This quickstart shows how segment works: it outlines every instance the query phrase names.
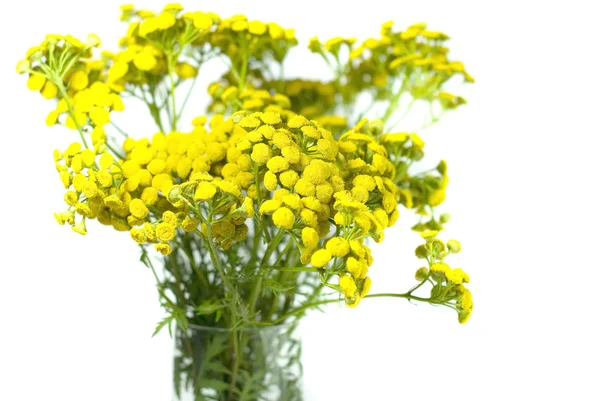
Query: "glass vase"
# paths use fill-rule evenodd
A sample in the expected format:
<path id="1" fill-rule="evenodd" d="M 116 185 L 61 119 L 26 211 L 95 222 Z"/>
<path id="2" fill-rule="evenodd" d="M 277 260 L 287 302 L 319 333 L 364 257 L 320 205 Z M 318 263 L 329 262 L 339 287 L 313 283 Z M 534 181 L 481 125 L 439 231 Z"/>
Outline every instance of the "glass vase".
<path id="1" fill-rule="evenodd" d="M 282 325 L 266 327 L 245 328 L 235 330 L 191 325 L 187 331 L 177 329 L 175 339 L 174 374 L 175 400 L 188 401 L 302 401 L 302 387 L 301 344 L 299 339 L 294 336 L 295 325 Z"/>

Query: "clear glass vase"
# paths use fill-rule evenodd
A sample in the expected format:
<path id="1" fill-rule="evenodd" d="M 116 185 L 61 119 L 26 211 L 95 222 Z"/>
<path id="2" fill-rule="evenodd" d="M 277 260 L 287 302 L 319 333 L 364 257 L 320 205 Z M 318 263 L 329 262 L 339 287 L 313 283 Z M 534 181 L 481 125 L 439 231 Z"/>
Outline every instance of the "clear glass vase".
<path id="1" fill-rule="evenodd" d="M 302 386 L 301 343 L 294 335 L 295 325 L 280 325 L 268 327 L 246 328 L 235 330 L 214 327 L 192 326 L 185 332 L 178 329 L 175 337 L 174 382 L 176 399 L 185 401 L 302 401 Z"/>

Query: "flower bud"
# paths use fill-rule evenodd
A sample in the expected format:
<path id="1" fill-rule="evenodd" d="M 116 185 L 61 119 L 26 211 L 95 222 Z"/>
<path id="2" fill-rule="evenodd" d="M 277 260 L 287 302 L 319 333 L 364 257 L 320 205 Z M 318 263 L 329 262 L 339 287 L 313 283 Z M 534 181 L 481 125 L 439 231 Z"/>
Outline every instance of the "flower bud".
<path id="1" fill-rule="evenodd" d="M 449 240 L 446 245 L 447 245 L 449 252 L 456 253 L 460 252 L 461 248 L 461 245 L 459 241 L 455 240 Z"/>
<path id="2" fill-rule="evenodd" d="M 22 74 L 29 71 L 31 66 L 30 62 L 27 60 L 22 60 L 18 62 L 16 66 L 16 69 L 19 74 Z"/>
<path id="3" fill-rule="evenodd" d="M 415 254 L 417 258 L 422 259 L 426 259 L 429 255 L 429 250 L 426 245 L 422 244 L 424 245 L 419 245 L 415 250 Z"/>
<path id="4" fill-rule="evenodd" d="M 415 274 L 415 279 L 420 282 L 426 280 L 429 274 L 429 268 L 425 267 L 422 267 L 418 269 Z"/>
<path id="5" fill-rule="evenodd" d="M 167 199 L 172 203 L 179 201 L 182 194 L 182 189 L 180 185 L 175 185 L 169 190 L 168 194 Z"/>
<path id="6" fill-rule="evenodd" d="M 87 38 L 88 44 L 93 47 L 98 47 L 101 45 L 101 41 L 99 37 L 95 34 L 89 34 Z"/>

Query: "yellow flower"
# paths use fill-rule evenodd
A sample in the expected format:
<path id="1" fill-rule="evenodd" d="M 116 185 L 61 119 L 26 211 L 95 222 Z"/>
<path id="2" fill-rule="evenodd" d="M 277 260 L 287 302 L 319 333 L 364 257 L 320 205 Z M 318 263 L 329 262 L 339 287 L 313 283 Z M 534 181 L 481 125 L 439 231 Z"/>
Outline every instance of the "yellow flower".
<path id="1" fill-rule="evenodd" d="M 274 191 L 277 187 L 278 185 L 278 181 L 277 177 L 273 172 L 269 171 L 267 171 L 264 176 L 264 184 L 266 189 L 270 191 Z"/>
<path id="2" fill-rule="evenodd" d="M 339 284 L 342 290 L 342 293 L 347 297 L 351 297 L 355 294 L 357 289 L 356 284 L 354 280 L 351 276 L 344 275 L 340 277 L 340 281 Z"/>
<path id="3" fill-rule="evenodd" d="M 70 88 L 76 91 L 80 91 L 84 89 L 88 86 L 89 81 L 88 74 L 84 71 L 77 71 L 71 76 L 70 81 Z"/>
<path id="4" fill-rule="evenodd" d="M 369 292 L 371 287 L 371 282 L 372 284 L 370 277 L 366 277 L 363 282 L 363 285 L 360 293 L 360 297 L 364 297 L 368 295 Z"/>
<path id="5" fill-rule="evenodd" d="M 158 200 L 158 192 L 155 188 L 151 187 L 146 187 L 142 192 L 140 199 L 142 200 L 145 205 L 155 205 Z"/>
<path id="6" fill-rule="evenodd" d="M 316 230 L 310 227 L 304 227 L 301 234 L 302 240 L 303 245 L 308 249 L 316 249 L 318 245 L 319 240 L 319 236 Z"/>
<path id="7" fill-rule="evenodd" d="M 186 79 L 192 78 L 198 75 L 198 69 L 192 65 L 188 63 L 178 63 L 175 67 L 175 72 L 179 78 Z"/>
<path id="8" fill-rule="evenodd" d="M 182 220 L 181 227 L 185 232 L 194 232 L 198 226 L 201 220 L 187 216 Z"/>
<path id="9" fill-rule="evenodd" d="M 366 188 L 369 192 L 374 190 L 376 186 L 375 180 L 371 176 L 367 175 L 358 175 L 353 179 L 352 184 L 357 187 L 362 187 Z"/>
<path id="10" fill-rule="evenodd" d="M 281 123 L 281 119 L 279 113 L 278 113 L 271 111 L 267 111 L 269 112 L 264 112 L 260 117 L 260 118 L 265 124 L 274 125 Z"/>
<path id="11" fill-rule="evenodd" d="M 298 173 L 296 171 L 292 170 L 288 170 L 283 172 L 279 174 L 279 179 L 282 185 L 283 186 L 287 188 L 292 188 L 295 186 L 299 179 Z"/>
<path id="12" fill-rule="evenodd" d="M 328 204 L 331 200 L 334 192 L 334 189 L 332 185 L 327 182 L 326 183 L 319 185 L 316 186 L 316 196 L 319 201 L 324 204 Z"/>
<path id="13" fill-rule="evenodd" d="M 162 242 L 155 245 L 155 249 L 160 253 L 165 256 L 169 255 L 172 251 L 172 250 L 171 246 L 167 243 Z"/>
<path id="14" fill-rule="evenodd" d="M 273 222 L 276 226 L 282 228 L 290 230 L 293 226 L 295 219 L 293 212 L 289 209 L 285 207 L 281 207 L 275 211 L 272 216 Z"/>
<path id="15" fill-rule="evenodd" d="M 445 190 L 443 189 L 439 189 L 432 192 L 429 197 L 428 200 L 429 205 L 434 206 L 439 206 L 445 200 L 446 194 Z"/>
<path id="16" fill-rule="evenodd" d="M 251 157 L 253 161 L 259 164 L 265 164 L 268 162 L 272 155 L 271 149 L 268 145 L 261 143 L 254 145 Z"/>
<path id="17" fill-rule="evenodd" d="M 366 264 L 363 259 L 359 260 L 353 257 L 349 257 L 346 261 L 346 270 L 354 277 L 358 279 L 363 278 L 366 274 L 368 270 Z"/>
<path id="18" fill-rule="evenodd" d="M 309 209 L 301 209 L 300 216 L 301 219 L 308 227 L 317 228 L 318 224 L 318 218 L 315 212 Z"/>
<path id="19" fill-rule="evenodd" d="M 288 163 L 293 164 L 300 162 L 300 158 L 301 158 L 299 149 L 295 146 L 289 145 L 290 146 L 285 146 L 281 148 L 281 153 Z"/>
<path id="20" fill-rule="evenodd" d="M 445 276 L 449 271 L 450 273 L 450 268 L 446 263 L 440 262 L 441 263 L 436 263 L 431 266 L 431 271 L 436 272 L 443 273 Z"/>
<path id="21" fill-rule="evenodd" d="M 300 197 L 298 194 L 287 194 L 289 195 L 284 195 L 281 199 L 283 203 L 284 204 L 288 207 L 295 210 L 301 209 L 303 205 L 302 204 Z"/>
<path id="22" fill-rule="evenodd" d="M 113 185 L 113 178 L 111 174 L 106 170 L 99 170 L 96 174 L 96 178 L 98 182 L 102 188 L 107 188 Z"/>
<path id="23" fill-rule="evenodd" d="M 305 178 L 300 178 L 297 182 L 294 187 L 294 190 L 301 195 L 306 196 L 314 196 L 316 191 L 316 189 L 315 185 Z"/>
<path id="24" fill-rule="evenodd" d="M 133 228 L 131 229 L 130 230 L 130 234 L 132 238 L 136 242 L 139 244 L 145 244 L 147 239 L 145 233 L 146 232 L 142 229 L 138 228 Z"/>
<path id="25" fill-rule="evenodd" d="M 89 116 L 93 123 L 97 126 L 103 126 L 110 122 L 110 116 L 108 110 L 102 107 L 95 107 L 90 111 Z"/>
<path id="26" fill-rule="evenodd" d="M 195 192 L 194 198 L 197 200 L 209 200 L 213 198 L 216 193 L 216 188 L 212 183 L 205 181 L 203 181 L 199 183 L 197 188 Z"/>
<path id="27" fill-rule="evenodd" d="M 267 167 L 270 171 L 274 173 L 278 173 L 286 170 L 289 168 L 289 164 L 287 160 L 281 156 L 276 156 L 267 161 Z"/>
<path id="28" fill-rule="evenodd" d="M 156 235 L 158 239 L 165 242 L 174 239 L 174 238 L 176 234 L 176 227 L 170 224 L 164 222 L 159 224 L 156 227 Z"/>
<path id="29" fill-rule="evenodd" d="M 241 196 L 241 192 L 237 185 L 233 183 L 228 181 L 223 180 L 221 181 L 216 182 L 217 187 L 223 192 L 227 194 L 233 195 L 235 197 L 239 197 Z"/>
<path id="30" fill-rule="evenodd" d="M 326 249 L 320 249 L 313 253 L 313 254 L 311 258 L 311 263 L 314 267 L 319 268 L 321 268 L 328 264 L 332 257 L 331 252 Z"/>
<path id="31" fill-rule="evenodd" d="M 271 200 L 267 200 L 262 203 L 259 209 L 259 213 L 262 214 L 270 214 L 274 212 L 279 209 L 282 205 L 282 201 L 277 199 L 269 199 Z"/>
<path id="32" fill-rule="evenodd" d="M 151 51 L 145 49 L 141 52 L 136 54 L 133 60 L 134 64 L 139 70 L 144 71 L 149 71 L 155 68 L 157 64 L 157 61 Z"/>
<path id="33" fill-rule="evenodd" d="M 58 88 L 52 83 L 48 81 L 47 80 L 41 91 L 42 96 L 47 99 L 52 99 L 56 97 L 58 93 Z"/>
<path id="34" fill-rule="evenodd" d="M 322 184 L 329 178 L 330 174 L 330 168 L 328 164 L 319 160 L 313 160 L 305 169 L 303 173 L 303 178 L 307 179 L 311 184 L 316 185 Z"/>
<path id="35" fill-rule="evenodd" d="M 33 91 L 37 91 L 41 90 L 46 82 L 46 78 L 42 75 L 35 73 L 37 74 L 31 74 L 28 79 L 27 84 L 28 89 L 32 90 Z"/>
<path id="36" fill-rule="evenodd" d="M 326 249 L 330 252 L 333 257 L 344 257 L 349 253 L 350 249 L 349 244 L 347 240 L 341 237 L 332 237 L 326 244 Z"/>
<path id="37" fill-rule="evenodd" d="M 67 191 L 64 196 L 64 199 L 67 204 L 71 206 L 73 206 L 78 202 L 79 198 L 78 194 L 75 192 L 71 191 Z"/>
<path id="38" fill-rule="evenodd" d="M 85 220 L 82 220 L 76 224 L 72 226 L 72 229 L 73 231 L 82 235 L 86 235 L 87 233 L 86 225 L 85 224 Z"/>
<path id="39" fill-rule="evenodd" d="M 264 34 L 267 30 L 267 26 L 263 23 L 259 21 L 252 21 L 249 23 L 249 27 L 248 29 L 251 34 L 259 36 Z"/>
<path id="40" fill-rule="evenodd" d="M 144 202 L 142 199 L 133 199 L 129 205 L 129 209 L 130 211 L 133 216 L 139 219 L 145 219 L 148 215 L 149 211 Z"/>

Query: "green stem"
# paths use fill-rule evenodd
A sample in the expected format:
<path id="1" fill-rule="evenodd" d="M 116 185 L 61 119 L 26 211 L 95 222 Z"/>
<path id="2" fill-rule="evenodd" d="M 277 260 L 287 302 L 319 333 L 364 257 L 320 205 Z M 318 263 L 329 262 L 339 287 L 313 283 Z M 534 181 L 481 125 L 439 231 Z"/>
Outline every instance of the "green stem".
<path id="1" fill-rule="evenodd" d="M 261 268 L 268 269 L 277 269 L 278 271 L 287 272 L 319 272 L 323 270 L 321 268 L 299 267 L 288 267 L 268 266 L 261 266 Z"/>
<path id="2" fill-rule="evenodd" d="M 250 309 L 249 310 L 251 316 L 255 313 L 256 309 L 256 305 L 261 288 L 264 277 L 269 271 L 265 271 L 264 273 L 260 274 L 252 291 L 249 300 Z M 260 264 L 261 266 L 265 265 L 268 261 L 270 257 L 277 247 L 282 239 L 285 232 L 281 227 L 277 234 L 265 252 L 265 253 Z"/>
<path id="3" fill-rule="evenodd" d="M 57 87 L 62 97 L 64 98 L 68 108 L 69 113 L 80 135 L 82 141 L 85 147 L 85 148 L 89 148 L 84 136 L 83 129 L 80 125 L 74 113 L 74 110 L 70 101 L 68 95 L 64 86 L 61 80 L 56 79 L 54 83 Z"/>
<path id="4" fill-rule="evenodd" d="M 172 55 L 168 55 L 167 65 L 170 84 L 170 93 L 169 93 L 171 100 L 172 113 L 171 124 L 171 130 L 175 132 L 177 125 L 177 117 L 178 119 L 176 104 L 175 90 L 174 67 L 174 62 L 176 58 Z"/>
<path id="5" fill-rule="evenodd" d="M 126 138 L 130 137 L 129 136 L 129 135 L 112 121 L 110 121 L 110 124 L 122 135 Z"/>

